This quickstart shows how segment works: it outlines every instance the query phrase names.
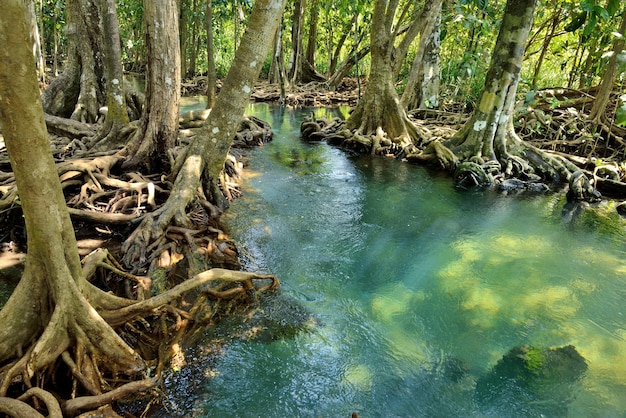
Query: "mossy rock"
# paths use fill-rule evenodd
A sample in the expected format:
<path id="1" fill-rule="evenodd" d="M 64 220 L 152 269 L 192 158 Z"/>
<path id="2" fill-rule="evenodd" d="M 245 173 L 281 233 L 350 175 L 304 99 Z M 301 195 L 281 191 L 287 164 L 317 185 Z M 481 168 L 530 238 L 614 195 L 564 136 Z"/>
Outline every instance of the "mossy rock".
<path id="1" fill-rule="evenodd" d="M 550 348 L 537 347 L 523 344 L 508 351 L 488 373 L 477 381 L 475 393 L 477 400 L 481 406 L 488 408 L 500 408 L 507 404 L 521 408 L 519 413 L 544 414 L 552 416 L 562 416 L 567 414 L 567 406 L 574 398 L 579 389 L 579 382 L 581 377 L 587 369 L 587 364 L 585 360 L 572 345 L 562 347 Z"/>

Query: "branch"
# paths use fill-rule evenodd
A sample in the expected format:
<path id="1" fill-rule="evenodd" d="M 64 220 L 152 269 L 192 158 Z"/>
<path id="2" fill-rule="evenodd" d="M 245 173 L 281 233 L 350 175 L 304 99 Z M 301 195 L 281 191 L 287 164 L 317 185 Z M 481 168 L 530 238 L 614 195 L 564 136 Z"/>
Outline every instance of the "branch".
<path id="1" fill-rule="evenodd" d="M 90 211 L 72 208 L 68 208 L 70 215 L 74 218 L 85 220 L 98 223 L 117 224 L 126 224 L 133 221 L 138 221 L 142 219 L 144 215 L 127 214 L 102 212 Z"/>

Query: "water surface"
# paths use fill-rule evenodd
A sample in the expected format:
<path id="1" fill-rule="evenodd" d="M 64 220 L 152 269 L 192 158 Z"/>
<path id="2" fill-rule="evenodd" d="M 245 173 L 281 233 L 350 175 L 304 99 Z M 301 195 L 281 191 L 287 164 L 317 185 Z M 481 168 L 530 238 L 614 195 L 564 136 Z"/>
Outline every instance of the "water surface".
<path id="1" fill-rule="evenodd" d="M 436 175 L 420 167 L 380 158 L 355 157 L 323 144 L 308 144 L 299 140 L 299 123 L 312 110 L 291 110 L 256 104 L 249 111 L 273 124 L 275 141 L 251 152 L 244 197 L 235 201 L 227 217 L 232 236 L 248 256 L 251 269 L 279 275 L 283 292 L 317 316 L 317 326 L 292 338 L 269 342 L 237 341 L 227 344 L 220 359 L 184 370 L 168 379 L 175 389 L 166 416 L 247 417 L 349 417 L 355 410 L 363 417 L 520 417 L 525 416 L 626 417 L 626 322 L 623 308 L 626 297 L 626 249 L 623 231 L 603 232 L 570 224 L 562 219 L 559 195 L 522 197 L 456 190 L 448 177 Z M 551 387 L 538 399 L 514 387 L 495 394 L 491 403 L 476 400 L 475 385 L 510 348 L 524 344 L 543 346 L 574 345 L 590 366 L 579 382 Z M 200 101 L 187 103 L 187 109 L 204 106 Z M 334 116 L 336 111 L 317 109 L 316 113 Z M 201 360 L 204 346 L 195 351 Z"/>
<path id="2" fill-rule="evenodd" d="M 622 417 L 626 412 L 626 331 L 623 304 L 626 294 L 624 239 L 621 233 L 603 235 L 587 228 L 573 227 L 562 219 L 559 196 L 515 197 L 455 190 L 448 178 L 437 176 L 423 168 L 381 158 L 353 157 L 324 144 L 305 144 L 298 139 L 299 122 L 311 110 L 289 110 L 255 104 L 250 111 L 271 122 L 276 134 L 273 142 L 253 151 L 244 197 L 234 203 L 228 216 L 232 236 L 251 257 L 251 268 L 280 276 L 283 292 L 296 299 L 318 317 L 320 325 L 291 339 L 263 342 L 237 341 L 228 345 L 211 377 L 193 397 L 194 413 L 209 417 L 347 417 L 356 410 L 364 417 L 557 416 Z M 509 349 L 522 344 L 545 346 L 574 345 L 587 360 L 588 370 L 576 385 L 552 388 L 555 392 L 532 398 L 514 388 L 494 395 L 496 400 L 485 405 L 474 397 L 475 384 Z"/>

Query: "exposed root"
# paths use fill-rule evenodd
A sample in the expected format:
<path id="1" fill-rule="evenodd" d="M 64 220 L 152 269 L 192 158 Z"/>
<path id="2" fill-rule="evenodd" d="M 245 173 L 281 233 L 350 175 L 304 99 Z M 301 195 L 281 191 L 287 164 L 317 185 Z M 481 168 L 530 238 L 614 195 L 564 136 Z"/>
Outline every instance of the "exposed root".
<path id="1" fill-rule="evenodd" d="M 607 115 L 613 114 L 615 109 L 615 96 L 601 119 L 590 121 L 587 116 L 594 98 L 595 90 L 547 89 L 537 93 L 532 103 L 519 112 L 514 131 L 512 126 L 501 142 L 508 144 L 505 148 L 498 144 L 493 147 L 497 157 L 482 154 L 480 145 L 463 144 L 464 133 L 457 130 L 467 121 L 467 115 L 443 111 L 419 109 L 411 111 L 409 115 L 414 118 L 413 123 L 419 127 L 424 147 L 407 151 L 378 130 L 372 135 L 364 135 L 358 130 L 354 131 L 346 130 L 344 121 L 338 118 L 332 120 L 309 117 L 301 124 L 302 139 L 309 141 L 324 141 L 364 154 L 375 154 L 404 159 L 454 173 L 461 161 L 474 162 L 469 171 L 461 169 L 457 173 L 462 181 L 474 185 L 496 185 L 506 190 L 517 188 L 521 190 L 547 190 L 541 183 L 567 183 L 573 173 L 581 171 L 590 179 L 597 189 L 611 197 L 626 198 L 626 128 L 616 126 Z M 456 133 L 456 143 L 448 142 Z"/>
<path id="2" fill-rule="evenodd" d="M 346 127 L 346 122 L 338 117 L 331 120 L 325 119 L 315 119 L 312 115 L 301 124 L 301 135 L 304 140 L 315 142 L 324 140 L 329 144 L 337 146 L 363 154 L 381 155 L 391 157 L 400 157 L 414 152 L 415 148 L 412 142 L 407 138 L 388 138 L 387 134 L 379 127 L 371 134 L 364 134 L 361 130 L 351 131 Z"/>
<path id="3" fill-rule="evenodd" d="M 130 382 L 108 392 L 97 395 L 78 397 L 64 402 L 63 407 L 64 413 L 68 416 L 74 416 L 81 411 L 88 410 L 93 410 L 105 405 L 111 404 L 116 401 L 138 393 L 144 392 L 156 386 L 160 382 L 160 377 L 153 377 L 142 380 Z"/>
<path id="4" fill-rule="evenodd" d="M 225 300 L 232 306 L 254 306 L 258 293 L 278 288 L 280 282 L 273 276 L 229 270 L 239 267 L 237 249 L 219 226 L 220 210 L 199 190 L 190 190 L 189 203 L 179 206 L 163 206 L 173 187 L 164 174 L 145 175 L 138 172 L 120 172 L 123 154 L 109 151 L 98 153 L 89 148 L 95 133 L 95 126 L 50 117 L 58 135 L 50 138 L 65 196 L 79 236 L 99 236 L 119 242 L 138 224 L 129 241 L 142 252 L 132 258 L 125 254 L 134 271 L 128 272 L 108 252 L 101 249 L 93 252 L 83 260 L 82 279 L 70 283 L 77 298 L 60 301 L 57 294 L 49 300 L 50 311 L 43 324 L 42 332 L 16 348 L 10 359 L 0 366 L 0 394 L 19 398 L 0 398 L 0 412 L 12 416 L 71 416 L 108 405 L 123 397 L 150 389 L 159 383 L 159 374 L 180 351 L 183 336 L 195 327 L 211 322 Z M 225 165 L 217 191 L 232 199 L 240 195 L 238 181 L 243 164 L 233 155 L 241 155 L 236 147 L 247 147 L 270 141 L 272 134 L 268 124 L 250 116 L 242 121 L 232 151 Z M 5 227 L 18 228 L 21 221 L 18 194 L 12 174 L 0 172 L 0 219 Z M 8 160 L 4 148 L 0 153 L 0 170 L 8 166 Z M 15 232 L 2 230 L 3 237 L 15 237 Z M 139 270 L 154 272 L 151 276 L 135 274 Z M 45 392 L 54 387 L 55 400 Z M 193 128 L 185 132 L 194 135 Z"/>

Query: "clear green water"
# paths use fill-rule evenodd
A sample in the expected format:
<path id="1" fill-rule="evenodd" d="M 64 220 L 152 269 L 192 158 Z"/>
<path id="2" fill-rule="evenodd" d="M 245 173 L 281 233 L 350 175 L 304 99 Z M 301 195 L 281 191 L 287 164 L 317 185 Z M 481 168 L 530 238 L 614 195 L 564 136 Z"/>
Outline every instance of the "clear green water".
<path id="1" fill-rule="evenodd" d="M 319 318 L 320 326 L 293 339 L 268 343 L 237 341 L 229 345 L 216 365 L 217 377 L 205 380 L 200 391 L 187 400 L 201 417 L 348 417 L 356 410 L 364 417 L 560 416 L 626 417 L 626 325 L 624 303 L 626 296 L 626 248 L 621 234 L 602 235 L 570 226 L 561 219 L 559 196 L 519 197 L 456 191 L 447 177 L 438 178 L 422 168 L 380 158 L 352 157 L 324 144 L 305 144 L 298 139 L 299 124 L 306 112 L 255 105 L 250 111 L 271 122 L 277 135 L 272 143 L 253 151 L 244 198 L 235 202 L 228 216 L 232 237 L 253 256 L 253 268 L 280 276 L 282 291 L 299 301 Z M 500 392 L 497 401 L 485 406 L 474 399 L 475 382 L 511 348 L 521 344 L 548 346 L 575 345 L 590 366 L 567 403 L 547 395 L 541 400 Z"/>

